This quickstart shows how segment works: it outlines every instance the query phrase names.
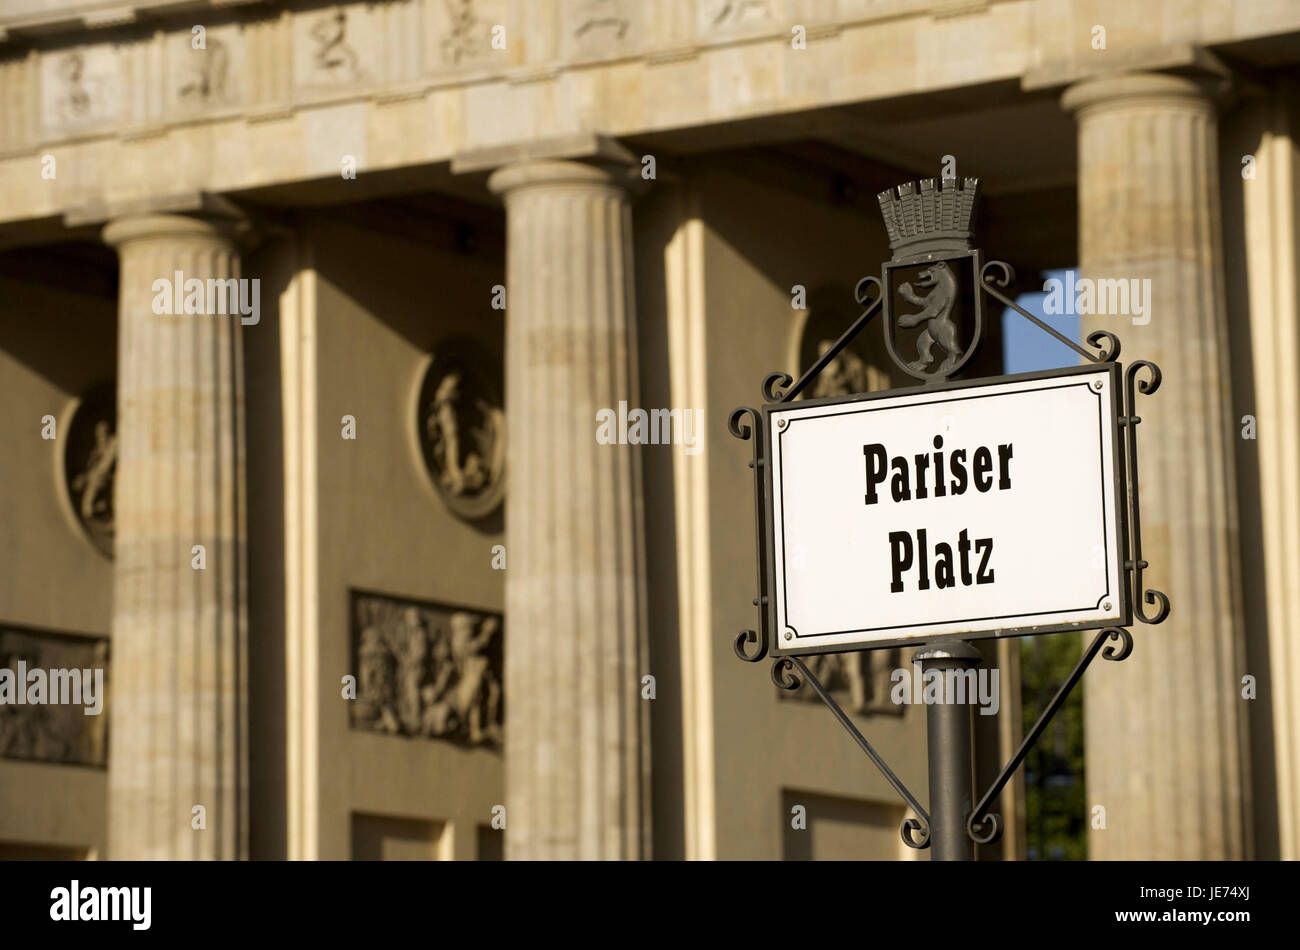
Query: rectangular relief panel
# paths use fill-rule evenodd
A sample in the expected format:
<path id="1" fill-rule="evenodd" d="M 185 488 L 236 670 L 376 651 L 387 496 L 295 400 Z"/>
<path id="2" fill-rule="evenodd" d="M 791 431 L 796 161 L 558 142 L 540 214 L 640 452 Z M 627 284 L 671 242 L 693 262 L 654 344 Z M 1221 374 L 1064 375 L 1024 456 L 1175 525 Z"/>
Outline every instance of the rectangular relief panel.
<path id="1" fill-rule="evenodd" d="M 0 758 L 103 767 L 107 764 L 107 697 L 109 640 L 103 638 L 0 626 Z"/>
<path id="2" fill-rule="evenodd" d="M 504 722 L 502 614 L 369 592 L 352 591 L 350 595 L 352 667 L 357 678 L 355 702 L 351 703 L 351 728 L 387 734 L 449 741 L 472 746 L 501 747 Z"/>

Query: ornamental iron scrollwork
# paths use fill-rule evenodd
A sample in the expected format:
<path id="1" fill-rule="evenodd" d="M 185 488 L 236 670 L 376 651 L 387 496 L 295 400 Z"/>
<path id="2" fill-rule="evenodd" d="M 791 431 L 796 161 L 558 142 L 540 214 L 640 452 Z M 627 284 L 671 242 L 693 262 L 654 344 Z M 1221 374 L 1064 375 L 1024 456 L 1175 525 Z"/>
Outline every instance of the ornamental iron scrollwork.
<path id="1" fill-rule="evenodd" d="M 917 817 L 904 818 L 899 832 L 905 844 L 920 851 L 929 846 L 931 830 L 929 814 L 906 786 L 889 767 L 844 711 L 800 657 L 781 657 L 774 662 L 771 672 L 772 680 L 782 690 L 795 690 L 801 685 L 800 674 L 868 757 Z"/>
<path id="2" fill-rule="evenodd" d="M 747 662 L 759 662 L 767 657 L 771 643 L 765 615 L 767 603 L 767 589 L 764 554 L 765 548 L 761 527 L 761 512 L 763 501 L 763 473 L 764 467 L 763 442 L 761 430 L 761 414 L 753 408 L 743 407 L 733 411 L 729 420 L 729 429 L 734 437 L 753 441 L 753 457 L 749 465 L 754 473 L 756 519 L 755 517 L 756 547 L 758 552 L 757 571 L 758 594 L 753 602 L 758 609 L 759 622 L 757 631 L 751 629 L 742 631 L 735 640 L 734 649 L 739 658 Z M 746 649 L 746 645 L 753 645 L 758 648 L 752 652 Z"/>
<path id="3" fill-rule="evenodd" d="M 1003 823 L 999 815 L 987 811 L 996 799 L 1064 703 L 1099 651 L 1105 660 L 1122 661 L 1132 652 L 1133 642 L 1131 634 L 1124 628 L 1106 628 L 1099 632 L 1072 671 L 1022 741 L 1016 752 L 1002 770 L 973 810 L 967 821 L 967 832 L 977 844 L 992 844 L 1002 835 Z M 1118 647 L 1107 640 L 1120 640 Z"/>
<path id="4" fill-rule="evenodd" d="M 1132 579 L 1132 598 L 1138 618 L 1146 624 L 1159 624 L 1168 616 L 1170 605 L 1167 595 L 1157 590 L 1145 588 L 1143 574 L 1148 562 L 1142 558 L 1140 514 L 1138 491 L 1138 456 L 1136 438 L 1136 427 L 1141 421 L 1141 417 L 1135 414 L 1135 382 L 1137 391 L 1147 395 L 1155 393 L 1163 379 L 1157 364 L 1144 360 L 1135 362 L 1127 368 L 1125 376 L 1125 414 L 1120 418 L 1125 434 L 1126 474 L 1128 490 L 1129 520 L 1131 535 L 1131 558 L 1125 565 Z M 1148 615 L 1143 604 L 1156 606 L 1156 613 Z M 1148 378 L 1139 380 L 1137 376 L 1143 370 L 1148 371 Z"/>
<path id="5" fill-rule="evenodd" d="M 893 257 L 882 265 L 881 276 L 867 275 L 856 284 L 853 297 L 863 311 L 797 380 L 786 372 L 770 372 L 761 384 L 765 404 L 790 403 L 811 387 L 830 364 L 880 313 L 885 349 L 894 365 L 920 385 L 897 391 L 922 391 L 942 385 L 969 363 L 983 341 L 985 297 L 1024 318 L 1092 364 L 1118 364 L 1122 341 L 1113 333 L 1101 329 L 1089 333 L 1081 346 L 1017 304 L 1012 293 L 1016 272 L 1007 262 L 984 259 L 970 243 L 980 180 L 969 177 L 959 186 L 955 179 L 910 183 L 878 194 Z M 1171 607 L 1165 593 L 1145 587 L 1139 509 L 1136 394 L 1153 395 L 1162 381 L 1158 365 L 1142 359 L 1127 367 L 1117 421 L 1123 432 L 1121 451 L 1127 498 L 1124 538 L 1126 579 L 1139 621 L 1155 625 L 1166 619 Z M 1081 659 L 967 819 L 966 832 L 977 844 L 993 844 L 1003 833 L 1003 820 L 990 808 L 1097 655 L 1120 662 L 1133 652 L 1133 636 L 1121 626 L 1100 629 Z M 758 626 L 741 631 L 733 643 L 737 656 L 748 663 L 768 659 L 775 642 L 769 614 L 768 549 L 763 527 L 767 494 L 765 474 L 768 459 L 760 409 L 738 406 L 728 418 L 731 435 L 752 442 L 754 480 Z M 780 691 L 794 691 L 806 681 L 916 816 L 903 819 L 899 832 L 906 846 L 923 850 L 931 845 L 931 822 L 928 814 L 799 656 L 774 657 L 770 677 Z M 971 293 L 962 294 L 960 273 L 970 273 Z M 898 330 L 915 331 L 911 340 L 899 339 Z M 968 322 L 970 340 L 963 345 Z"/>

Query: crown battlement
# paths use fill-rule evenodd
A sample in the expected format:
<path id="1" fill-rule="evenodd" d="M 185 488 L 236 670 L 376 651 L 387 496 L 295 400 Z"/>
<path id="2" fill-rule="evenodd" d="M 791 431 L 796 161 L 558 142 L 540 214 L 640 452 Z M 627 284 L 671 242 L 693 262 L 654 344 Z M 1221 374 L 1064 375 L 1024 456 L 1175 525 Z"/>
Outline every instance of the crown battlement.
<path id="1" fill-rule="evenodd" d="M 944 179 L 939 187 L 934 179 L 924 179 L 916 183 L 911 182 L 880 192 L 878 198 L 888 235 L 890 247 L 896 259 L 924 253 L 969 250 L 972 233 L 971 229 L 979 187 L 979 178 L 965 178 L 960 188 L 956 179 Z"/>

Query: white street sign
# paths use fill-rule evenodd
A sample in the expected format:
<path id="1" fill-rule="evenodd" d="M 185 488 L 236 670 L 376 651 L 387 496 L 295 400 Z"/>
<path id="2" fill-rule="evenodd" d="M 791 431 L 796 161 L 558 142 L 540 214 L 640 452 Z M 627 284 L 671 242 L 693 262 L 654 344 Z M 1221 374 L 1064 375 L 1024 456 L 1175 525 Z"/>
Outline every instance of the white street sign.
<path id="1" fill-rule="evenodd" d="M 763 408 L 769 448 L 772 617 L 778 654 L 812 653 L 926 640 L 957 633 L 984 636 L 1126 625 L 1129 621 L 1123 562 L 1122 483 L 1116 408 L 1120 379 L 1118 366 L 1108 365 L 892 395 L 798 402 Z"/>

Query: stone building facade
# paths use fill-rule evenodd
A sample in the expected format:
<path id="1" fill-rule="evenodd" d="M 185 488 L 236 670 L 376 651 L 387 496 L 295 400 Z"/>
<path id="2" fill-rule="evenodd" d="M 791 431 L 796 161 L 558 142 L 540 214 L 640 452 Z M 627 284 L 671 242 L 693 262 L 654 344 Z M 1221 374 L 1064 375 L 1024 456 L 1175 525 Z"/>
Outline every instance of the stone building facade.
<path id="1" fill-rule="evenodd" d="M 6 711 L 0 731 L 0 855 L 141 858 L 914 858 L 898 837 L 904 807 L 819 706 L 787 697 L 731 653 L 735 632 L 752 623 L 753 560 L 747 448 L 726 436 L 726 418 L 769 370 L 800 370 L 854 317 L 853 284 L 889 256 L 874 194 L 953 164 L 985 184 L 979 242 L 1029 275 L 1076 266 L 1085 277 L 1151 279 L 1151 320 L 1085 316 L 1166 374 L 1143 425 L 1143 510 L 1150 578 L 1176 605 L 1164 626 L 1135 629 L 1134 656 L 1087 676 L 1087 799 L 1108 817 L 1089 839 L 1094 858 L 1300 858 L 1300 319 L 1296 62 L 1300 60 L 1300 6 L 1259 0 L 661 0 L 400 0 L 330 4 L 216 0 L 2 0 L 0 30 L 0 456 L 0 654 L 107 668 L 105 722 Z M 881 699 L 895 655 L 827 660 L 824 671 L 859 724 L 912 789 L 925 788 L 924 711 Z M 675 409 L 696 435 L 665 445 L 603 444 L 594 420 L 619 406 Z M 999 640 L 985 654 L 1004 671 L 1002 715 L 977 722 L 985 782 L 1019 740 L 1015 645 Z M 898 385 L 874 344 L 844 355 L 827 384 L 851 391 Z M 1000 802 L 1009 833 L 982 857 L 1023 855 L 1018 784 Z"/>

